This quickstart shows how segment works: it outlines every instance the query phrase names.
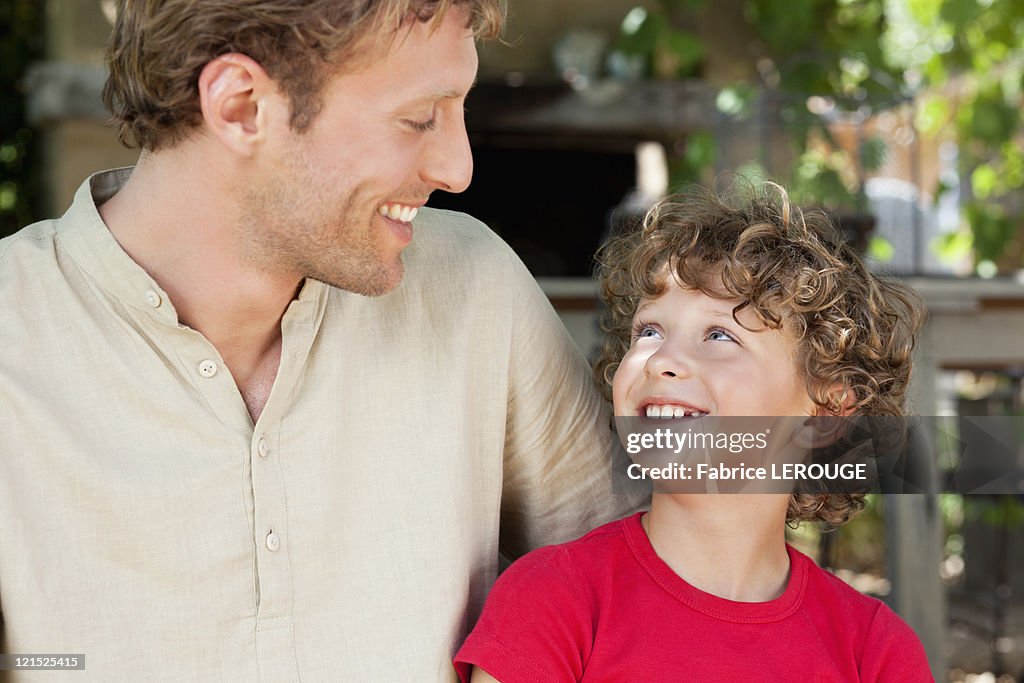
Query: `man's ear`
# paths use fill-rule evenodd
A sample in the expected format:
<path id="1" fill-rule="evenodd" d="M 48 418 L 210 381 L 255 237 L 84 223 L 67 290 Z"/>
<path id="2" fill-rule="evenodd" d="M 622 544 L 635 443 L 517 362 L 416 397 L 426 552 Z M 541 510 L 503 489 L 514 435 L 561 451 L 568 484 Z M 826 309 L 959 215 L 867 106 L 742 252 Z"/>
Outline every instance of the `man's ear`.
<path id="1" fill-rule="evenodd" d="M 237 53 L 230 53 L 217 57 L 206 64 L 201 71 L 198 82 L 201 111 L 206 130 L 224 145 L 241 155 L 250 156 L 267 134 L 267 112 L 270 98 L 276 94 L 273 82 L 260 64 L 248 56 Z"/>

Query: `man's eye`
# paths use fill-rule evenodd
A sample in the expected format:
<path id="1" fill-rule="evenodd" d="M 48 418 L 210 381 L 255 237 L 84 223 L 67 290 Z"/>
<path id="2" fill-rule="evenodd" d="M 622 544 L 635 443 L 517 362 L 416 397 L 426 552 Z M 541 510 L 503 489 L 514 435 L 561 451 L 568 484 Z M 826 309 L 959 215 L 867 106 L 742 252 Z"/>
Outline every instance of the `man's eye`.
<path id="1" fill-rule="evenodd" d="M 431 132 L 436 126 L 436 118 L 432 118 L 424 122 L 414 121 L 409 121 L 407 122 L 414 131 L 421 133 Z"/>

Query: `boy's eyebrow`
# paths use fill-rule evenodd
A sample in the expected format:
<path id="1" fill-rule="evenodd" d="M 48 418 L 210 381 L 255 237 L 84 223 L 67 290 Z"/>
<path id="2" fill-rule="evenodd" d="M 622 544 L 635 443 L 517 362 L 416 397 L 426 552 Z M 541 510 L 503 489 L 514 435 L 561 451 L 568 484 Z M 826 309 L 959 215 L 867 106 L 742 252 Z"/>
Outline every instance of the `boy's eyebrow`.
<path id="1" fill-rule="evenodd" d="M 715 317 L 725 318 L 730 320 L 734 320 L 733 308 L 730 308 L 728 312 L 722 310 L 710 308 L 705 311 L 709 314 Z"/>
<path id="2" fill-rule="evenodd" d="M 636 310 L 636 313 L 639 313 L 652 305 L 653 305 L 654 301 L 650 299 L 646 299 L 641 301 Z"/>
<path id="3" fill-rule="evenodd" d="M 718 318 L 732 322 L 735 322 L 732 307 L 727 311 L 709 307 L 705 307 L 703 312 L 710 317 Z M 652 306 L 656 303 L 656 299 L 644 299 L 638 306 L 633 317 L 643 314 L 644 310 Z"/>

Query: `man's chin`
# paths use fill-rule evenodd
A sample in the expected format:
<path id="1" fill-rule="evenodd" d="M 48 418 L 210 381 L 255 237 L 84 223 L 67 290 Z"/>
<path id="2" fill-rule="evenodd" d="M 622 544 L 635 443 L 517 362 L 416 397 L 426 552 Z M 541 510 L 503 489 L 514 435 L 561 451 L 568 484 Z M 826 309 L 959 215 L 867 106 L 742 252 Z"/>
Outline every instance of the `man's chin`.
<path id="1" fill-rule="evenodd" d="M 370 272 L 365 272 L 358 275 L 349 272 L 328 276 L 312 275 L 308 276 L 331 286 L 360 295 L 372 297 L 381 296 L 389 293 L 400 285 L 404 276 L 404 264 L 399 256 L 395 262 L 386 266 L 381 266 Z"/>

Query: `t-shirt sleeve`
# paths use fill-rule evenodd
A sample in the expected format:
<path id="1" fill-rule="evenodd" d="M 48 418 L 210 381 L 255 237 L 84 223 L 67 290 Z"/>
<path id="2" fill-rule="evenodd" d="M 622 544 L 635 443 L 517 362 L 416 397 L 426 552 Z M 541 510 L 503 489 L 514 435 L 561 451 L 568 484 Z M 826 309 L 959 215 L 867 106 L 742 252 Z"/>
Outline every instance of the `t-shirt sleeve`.
<path id="1" fill-rule="evenodd" d="M 860 673 L 860 680 L 865 683 L 933 683 L 934 679 L 932 675 L 926 653 L 920 640 L 911 628 L 886 605 L 881 604 L 877 610 L 868 631 L 861 660 Z"/>
<path id="2" fill-rule="evenodd" d="M 512 332 L 501 512 L 501 550 L 514 559 L 535 547 L 568 541 L 600 525 L 636 511 L 648 501 L 651 490 L 646 483 L 633 481 L 624 476 L 630 462 L 610 427 L 610 408 L 594 384 L 589 367 L 545 296 L 525 267 L 513 254 L 509 253 L 507 285 L 514 292 Z"/>
<path id="3" fill-rule="evenodd" d="M 502 683 L 569 681 L 579 681 L 592 647 L 593 619 L 591 601 L 567 553 L 562 547 L 554 546 L 535 550 L 514 563 L 499 577 L 488 598 L 479 621 L 453 660 L 461 681 L 468 681 L 473 666 L 478 666 Z"/>

